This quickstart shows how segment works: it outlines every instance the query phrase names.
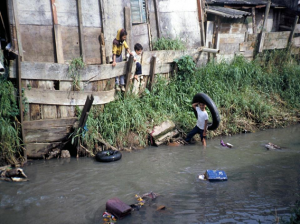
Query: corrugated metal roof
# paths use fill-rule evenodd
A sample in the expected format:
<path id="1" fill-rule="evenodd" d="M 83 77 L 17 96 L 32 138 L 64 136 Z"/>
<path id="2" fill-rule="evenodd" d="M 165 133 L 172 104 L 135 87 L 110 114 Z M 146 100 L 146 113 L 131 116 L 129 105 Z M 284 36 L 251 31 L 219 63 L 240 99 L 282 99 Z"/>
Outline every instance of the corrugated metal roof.
<path id="1" fill-rule="evenodd" d="M 241 18 L 248 15 L 251 15 L 251 13 L 239 10 L 228 8 L 226 8 L 218 6 L 210 6 L 206 8 L 206 12 L 229 18 Z"/>
<path id="2" fill-rule="evenodd" d="M 219 4 L 236 5 L 234 4 L 243 5 L 265 5 L 269 2 L 266 0 L 206 0 L 206 3 L 211 5 L 212 4 Z M 279 6 L 279 4 L 275 3 L 272 2 L 271 6 Z"/>

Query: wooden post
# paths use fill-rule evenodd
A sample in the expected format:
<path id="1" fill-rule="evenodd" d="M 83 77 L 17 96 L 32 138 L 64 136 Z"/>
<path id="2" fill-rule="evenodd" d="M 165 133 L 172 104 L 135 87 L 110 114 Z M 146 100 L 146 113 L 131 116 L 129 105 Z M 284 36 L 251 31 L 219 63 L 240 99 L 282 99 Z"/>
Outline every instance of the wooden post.
<path id="1" fill-rule="evenodd" d="M 152 40 L 151 31 L 150 20 L 149 13 L 148 0 L 145 0 L 146 8 L 146 12 L 147 24 L 148 32 L 149 44 L 149 48 L 151 52 L 152 50 Z"/>
<path id="2" fill-rule="evenodd" d="M 256 22 L 255 11 L 255 7 L 252 7 L 252 20 L 253 34 L 256 34 Z"/>
<path id="3" fill-rule="evenodd" d="M 64 58 L 62 45 L 61 28 L 59 24 L 58 26 L 57 12 L 55 2 L 55 0 L 51 0 L 51 5 L 53 21 L 54 36 L 55 42 L 55 47 L 57 63 L 59 63 L 63 64 L 64 62 Z"/>
<path id="4" fill-rule="evenodd" d="M 87 119 L 86 117 L 85 119 L 86 113 L 88 113 L 89 112 L 93 103 L 94 99 L 93 95 L 88 96 L 90 95 L 88 95 L 83 109 L 81 115 L 80 120 L 79 118 L 79 123 L 78 127 L 81 128 L 83 128 L 85 124 L 85 122 Z"/>
<path id="5" fill-rule="evenodd" d="M 161 32 L 159 24 L 160 24 L 160 19 L 158 9 L 158 4 L 157 0 L 153 0 L 154 4 L 155 14 L 156 21 L 157 33 L 157 37 L 160 38 L 161 36 Z"/>
<path id="6" fill-rule="evenodd" d="M 125 94 L 128 94 L 129 90 L 130 90 L 131 82 L 132 67 L 133 67 L 134 58 L 131 54 L 127 63 L 126 72 L 126 81 Z"/>
<path id="7" fill-rule="evenodd" d="M 205 46 L 205 34 L 204 19 L 203 4 L 203 0 L 197 0 L 198 16 L 200 29 L 201 35 L 200 33 L 201 37 L 201 45 L 204 46 Z"/>
<path id="8" fill-rule="evenodd" d="M 18 5 L 17 0 L 13 0 L 12 2 L 13 6 L 13 10 L 15 22 L 16 34 L 17 36 L 18 50 L 19 53 L 17 54 L 21 56 L 21 61 L 24 61 L 23 49 L 22 45 L 20 29 L 18 15 Z"/>
<path id="9" fill-rule="evenodd" d="M 271 2 L 270 0 L 269 0 L 266 7 L 265 12 L 264 18 L 263 25 L 260 37 L 259 44 L 258 52 L 262 52 L 263 50 L 264 41 L 265 35 L 265 31 L 267 23 L 267 21 L 269 13 Z"/>
<path id="10" fill-rule="evenodd" d="M 299 18 L 299 16 L 296 16 L 294 22 L 290 35 L 288 41 L 288 46 L 289 48 L 292 44 L 293 37 L 295 32 L 296 26 L 298 22 Z"/>
<path id="11" fill-rule="evenodd" d="M 150 68 L 149 81 L 149 89 L 151 92 L 153 87 L 155 74 L 156 62 L 156 56 L 152 56 L 150 64 Z"/>
<path id="12" fill-rule="evenodd" d="M 130 7 L 124 7 L 124 19 L 125 27 L 124 25 L 126 32 L 127 30 L 127 37 L 128 37 L 126 41 L 128 44 L 129 48 L 131 48 L 131 38 L 132 40 L 131 33 L 132 24 L 131 21 L 131 11 Z"/>
<path id="13" fill-rule="evenodd" d="M 105 47 L 105 43 L 103 31 L 102 31 L 100 35 L 100 48 L 101 60 L 101 64 L 106 64 L 106 56 Z"/>
<path id="14" fill-rule="evenodd" d="M 77 6 L 78 16 L 79 32 L 80 49 L 80 54 L 82 58 L 83 62 L 87 61 L 85 59 L 85 54 L 84 39 L 83 28 L 82 17 L 82 13 L 81 0 L 77 0 Z"/>
<path id="15" fill-rule="evenodd" d="M 23 115 L 23 109 L 22 96 L 22 92 L 21 75 L 21 57 L 19 54 L 16 60 L 17 60 L 17 78 L 18 88 L 19 106 L 19 111 L 21 127 L 21 134 L 22 142 L 24 143 L 25 138 L 24 135 L 25 135 L 23 125 L 24 118 Z M 24 150 L 23 151 L 23 155 L 26 163 L 27 159 L 27 157 L 26 146 Z"/>

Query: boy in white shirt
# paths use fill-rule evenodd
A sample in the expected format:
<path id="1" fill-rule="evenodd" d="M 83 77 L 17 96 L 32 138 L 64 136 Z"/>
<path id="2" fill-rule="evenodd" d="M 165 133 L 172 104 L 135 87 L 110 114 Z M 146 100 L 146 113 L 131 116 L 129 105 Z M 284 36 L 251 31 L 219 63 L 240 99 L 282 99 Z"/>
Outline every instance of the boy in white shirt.
<path id="1" fill-rule="evenodd" d="M 200 133 L 201 141 L 203 146 L 206 146 L 206 134 L 208 118 L 208 115 L 205 109 L 206 105 L 202 103 L 193 103 L 192 106 L 197 112 L 198 117 L 197 124 L 193 129 L 187 136 L 185 140 L 185 141 L 189 143 L 194 135 L 198 133 L 199 135 Z"/>
<path id="2" fill-rule="evenodd" d="M 136 63 L 136 70 L 134 76 L 133 93 L 137 94 L 138 92 L 140 81 L 141 78 L 142 80 L 142 71 L 141 60 L 141 56 L 143 49 L 142 45 L 138 43 L 136 43 L 134 47 L 134 51 L 132 53 L 133 57 L 134 55 L 134 60 Z"/>

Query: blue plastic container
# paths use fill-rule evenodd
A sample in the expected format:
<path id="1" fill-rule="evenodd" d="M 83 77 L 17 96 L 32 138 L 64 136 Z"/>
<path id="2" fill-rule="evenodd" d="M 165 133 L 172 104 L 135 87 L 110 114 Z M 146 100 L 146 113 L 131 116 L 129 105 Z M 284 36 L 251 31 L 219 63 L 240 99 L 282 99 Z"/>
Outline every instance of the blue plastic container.
<path id="1" fill-rule="evenodd" d="M 205 178 L 210 181 L 225 181 L 227 180 L 227 176 L 225 172 L 221 170 L 206 170 L 205 174 Z"/>

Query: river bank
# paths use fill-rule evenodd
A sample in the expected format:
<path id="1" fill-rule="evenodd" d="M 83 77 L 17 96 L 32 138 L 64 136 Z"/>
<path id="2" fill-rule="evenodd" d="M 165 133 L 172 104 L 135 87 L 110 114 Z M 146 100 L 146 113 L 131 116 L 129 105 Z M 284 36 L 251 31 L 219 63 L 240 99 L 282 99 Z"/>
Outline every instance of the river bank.
<path id="1" fill-rule="evenodd" d="M 143 148 L 147 145 L 149 131 L 155 126 L 166 120 L 172 120 L 183 133 L 187 133 L 192 129 L 196 122 L 191 105 L 192 97 L 199 92 L 203 92 L 210 96 L 218 107 L 221 117 L 221 124 L 217 130 L 208 132 L 208 138 L 232 135 L 244 132 L 253 132 L 264 129 L 282 127 L 300 122 L 300 95 L 299 78 L 300 68 L 297 59 L 292 57 L 288 52 L 282 50 L 266 52 L 262 57 L 250 62 L 241 57 L 237 57 L 230 63 L 223 62 L 219 64 L 212 62 L 198 69 L 190 57 L 184 57 L 177 61 L 178 73 L 169 79 L 158 76 L 152 91 L 146 89 L 140 96 L 130 95 L 125 97 L 119 93 L 119 100 L 106 104 L 104 108 L 100 106 L 92 108 L 87 121 L 87 129 L 82 140 L 83 145 L 94 154 L 101 148 L 98 140 L 100 136 L 105 141 L 121 150 L 127 150 Z M 14 155 L 19 156 L 22 150 L 18 135 L 19 126 L 16 117 L 18 113 L 16 101 L 11 93 L 13 90 L 13 86 L 4 75 L 1 79 L 1 107 L 2 111 L 0 119 L 1 124 L 0 135 L 1 144 L 0 159 L 3 164 L 16 162 Z"/>
<path id="2" fill-rule="evenodd" d="M 192 129 L 196 122 L 191 105 L 192 97 L 199 92 L 203 92 L 209 95 L 218 107 L 221 117 L 221 124 L 217 130 L 208 132 L 208 138 L 212 138 L 217 136 L 232 135 L 244 132 L 253 132 L 270 128 L 283 127 L 300 122 L 300 97 L 298 93 L 300 89 L 299 85 L 300 81 L 300 67 L 295 59 L 288 57 L 284 57 L 285 51 L 273 51 L 254 61 L 250 62 L 241 57 L 236 57 L 232 63 L 223 62 L 218 64 L 212 62 L 201 68 L 196 68 L 191 58 L 185 56 L 177 62 L 179 69 L 178 74 L 168 80 L 159 76 L 152 92 L 146 90 L 140 97 L 132 96 L 123 97 L 120 95 L 118 100 L 105 105 L 104 109 L 94 108 L 87 122 L 88 131 L 84 139 L 86 146 L 90 149 L 94 149 L 95 142 L 93 137 L 100 133 L 106 141 L 122 150 L 123 149 L 143 147 L 147 145 L 148 133 L 153 127 L 165 120 L 171 120 L 175 123 L 177 128 L 186 133 Z"/>

